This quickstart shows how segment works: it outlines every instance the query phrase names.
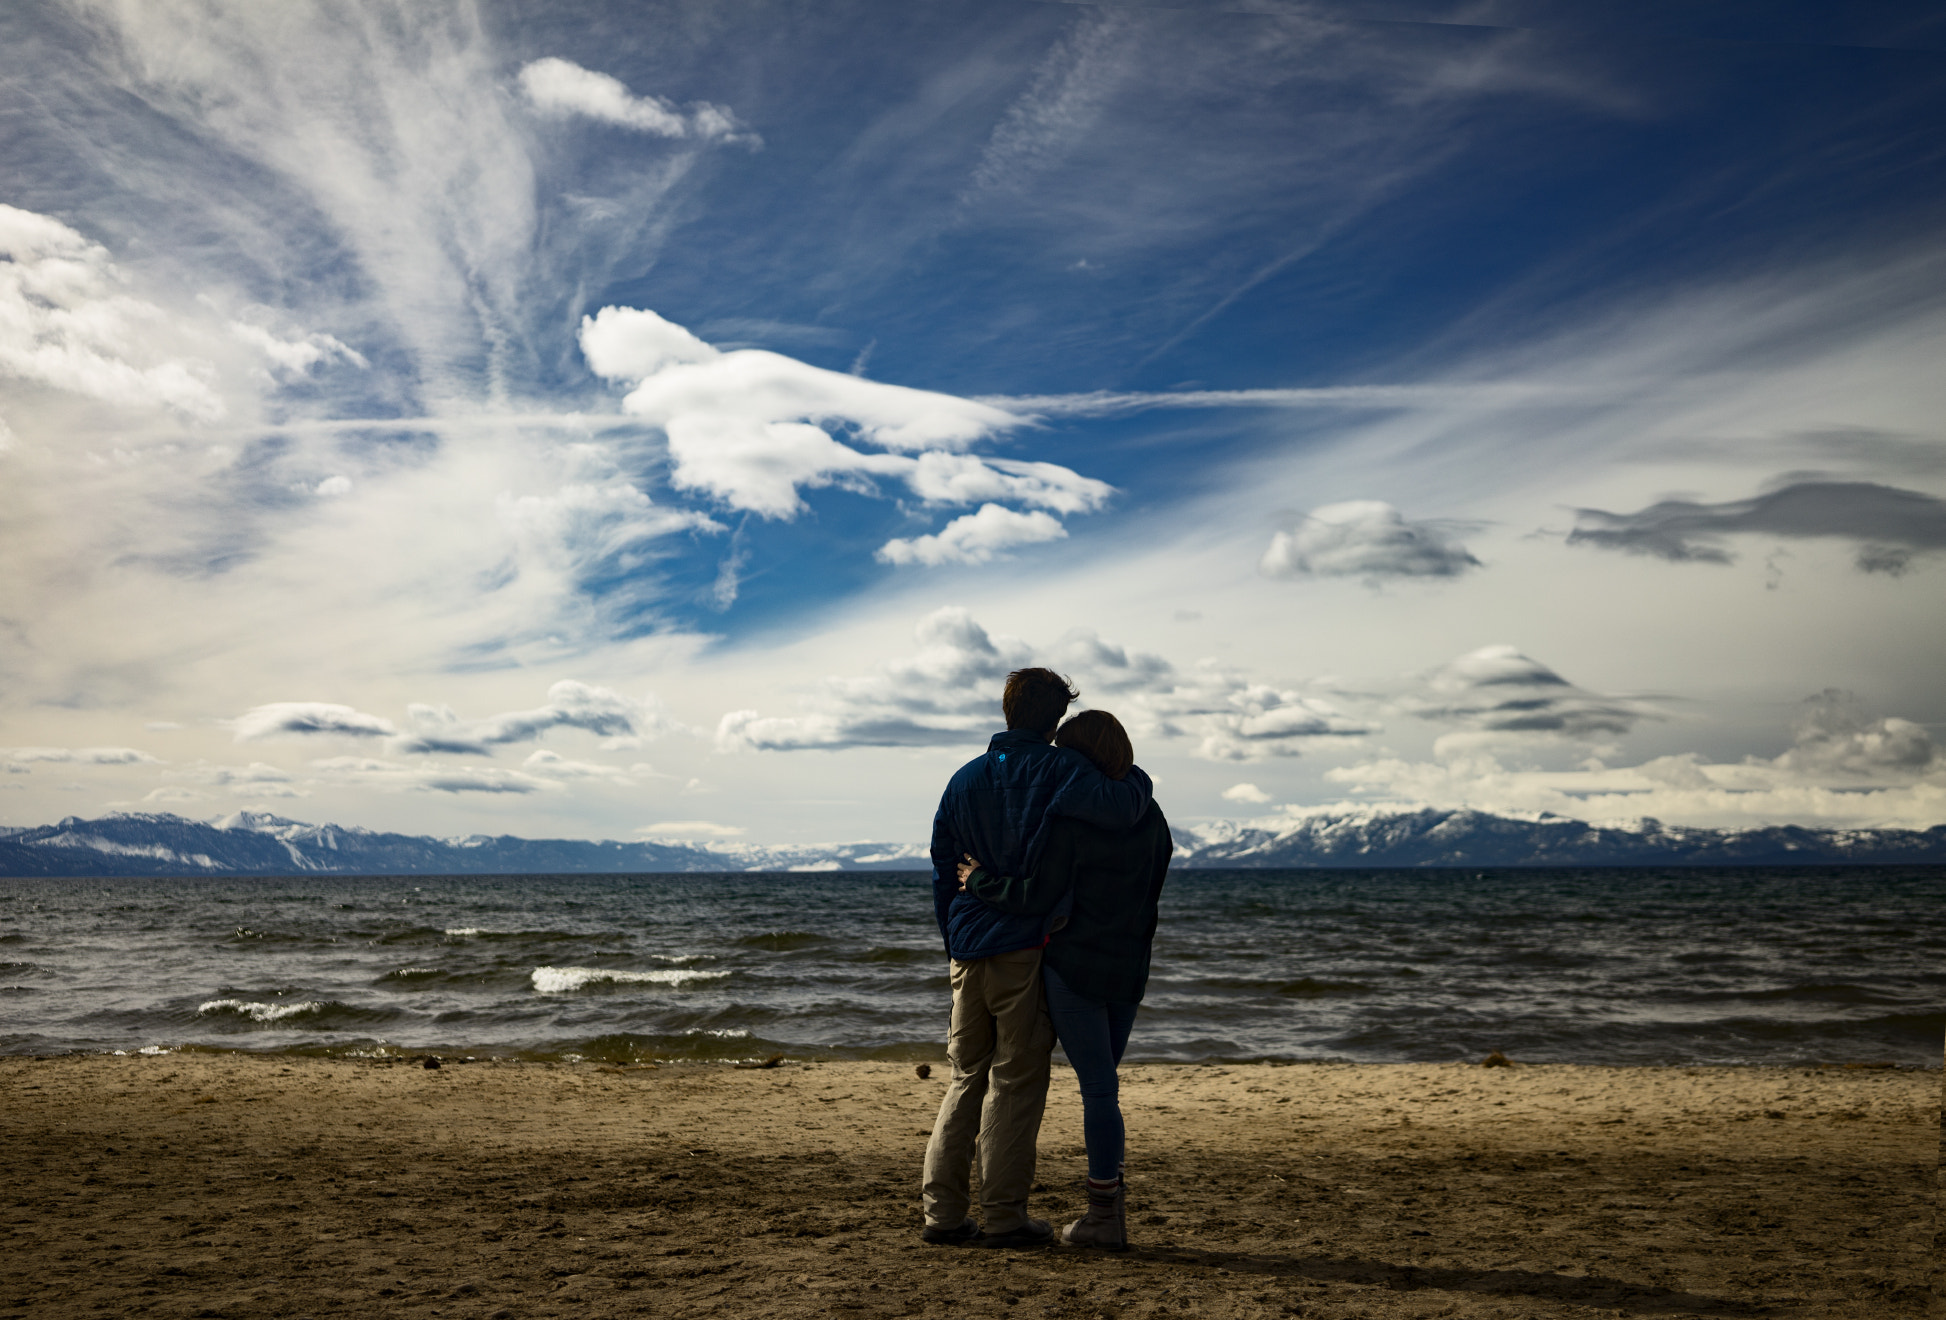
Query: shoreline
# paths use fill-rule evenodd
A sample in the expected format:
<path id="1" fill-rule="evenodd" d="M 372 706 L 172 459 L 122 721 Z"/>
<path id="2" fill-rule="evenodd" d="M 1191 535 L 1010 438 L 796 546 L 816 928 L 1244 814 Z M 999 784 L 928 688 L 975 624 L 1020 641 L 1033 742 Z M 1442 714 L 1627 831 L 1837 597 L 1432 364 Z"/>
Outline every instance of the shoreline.
<path id="1" fill-rule="evenodd" d="M 1877 1317 L 1927 1314 L 1942 1083 L 1938 1069 L 1298 1063 L 1127 1064 L 1122 1087 L 1130 1134 L 1131 1252 L 993 1252 L 920 1247 L 917 1172 L 945 1071 L 919 1080 L 911 1063 L 787 1061 L 771 1069 L 679 1061 L 650 1067 L 485 1060 L 440 1066 L 266 1052 L 0 1056 L 0 1169 L 10 1190 L 0 1268 L 0 1316 L 108 1312 L 170 1316 L 882 1315 L 1452 1317 L 1743 1315 Z M 1079 1106 L 1068 1069 L 1055 1064 L 1032 1212 L 1061 1223 L 1081 1212 Z"/>
<path id="2" fill-rule="evenodd" d="M 883 1047 L 862 1055 L 804 1049 L 781 1042 L 756 1041 L 752 1052 L 681 1055 L 647 1050 L 581 1052 L 573 1043 L 556 1050 L 544 1047 L 432 1045 L 401 1046 L 383 1042 L 352 1042 L 341 1048 L 314 1043 L 258 1047 L 201 1042 L 122 1048 L 94 1045 L 0 1052 L 0 1060 L 227 1058 L 299 1059 L 323 1063 L 421 1063 L 429 1057 L 443 1064 L 485 1063 L 643 1068 L 679 1067 L 745 1069 L 779 1057 L 782 1065 L 945 1065 L 945 1046 L 929 1042 Z M 1781 1061 L 1586 1062 L 1508 1057 L 1505 1065 L 1514 1069 L 1543 1068 L 1607 1069 L 1651 1073 L 1702 1069 L 1711 1071 L 1943 1073 L 1942 1065 L 1876 1058 Z M 1123 1073 L 1132 1068 L 1435 1068 L 1493 1066 L 1478 1059 L 1370 1060 L 1336 1056 L 1305 1057 L 1212 1055 L 1193 1058 L 1140 1057 L 1132 1053 L 1123 1061 Z M 1053 1057 L 1057 1074 L 1066 1066 L 1058 1046 Z"/>

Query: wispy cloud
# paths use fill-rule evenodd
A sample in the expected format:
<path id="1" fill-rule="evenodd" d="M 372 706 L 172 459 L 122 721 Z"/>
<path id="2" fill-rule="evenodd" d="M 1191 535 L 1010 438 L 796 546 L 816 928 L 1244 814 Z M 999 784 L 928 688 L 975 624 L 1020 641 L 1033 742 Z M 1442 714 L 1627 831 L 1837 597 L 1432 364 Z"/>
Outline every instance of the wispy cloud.
<path id="1" fill-rule="evenodd" d="M 1727 827 L 1773 824 L 1782 821 L 1841 827 L 1931 827 L 1946 808 L 1946 756 L 1924 728 L 1903 718 L 1870 716 L 1852 694 L 1830 689 L 1805 699 L 1793 721 L 1789 748 L 1776 756 L 1721 763 L 1697 753 L 1664 754 L 1633 765 L 1612 766 L 1593 759 L 1576 768 L 1549 770 L 1507 765 L 1481 746 L 1462 748 L 1431 762 L 1387 757 L 1329 769 L 1324 778 L 1364 797 L 1406 805 L 1464 807 L 1509 814 L 1547 812 L 1599 821 L 1653 819 L 1672 824 Z"/>
<path id="2" fill-rule="evenodd" d="M 1615 514 L 1595 509 L 1576 509 L 1577 526 L 1568 534 L 1568 544 L 1582 544 L 1678 562 L 1731 563 L 1734 556 L 1722 543 L 1732 536 L 1758 534 L 1789 539 L 1829 538 L 1852 542 L 1857 548 L 1855 564 L 1860 571 L 1898 576 L 1909 570 L 1916 556 L 1946 549 L 1946 501 L 1925 493 L 1866 482 L 1798 480 L 1751 499 L 1712 504 L 1681 500 L 1664 500 L 1632 514 Z"/>
<path id="3" fill-rule="evenodd" d="M 744 827 L 699 820 L 663 821 L 637 828 L 635 834 L 651 840 L 668 839 L 676 841 L 736 838 L 745 832 Z"/>
<path id="4" fill-rule="evenodd" d="M 559 789 L 557 780 L 498 767 L 407 764 L 380 759 L 345 756 L 311 761 L 310 770 L 319 780 L 332 785 L 375 789 L 387 792 L 427 792 L 453 794 L 524 795 Z"/>
<path id="5" fill-rule="evenodd" d="M 1055 395 L 983 396 L 980 401 L 1035 417 L 1074 418 L 1113 417 L 1169 409 L 1414 410 L 1422 409 L 1463 410 L 1570 402 L 1588 391 L 1555 384 L 1511 381 L 1493 382 L 1414 383 L 1226 390 L 1141 391 L 1100 391 Z"/>
<path id="6" fill-rule="evenodd" d="M 732 110 L 703 101 L 685 111 L 658 96 L 633 94 L 621 80 L 558 57 L 547 57 L 527 63 L 517 76 L 522 92 L 539 113 L 558 116 L 577 116 L 666 138 L 691 138 L 761 147 L 761 138 L 741 126 Z"/>
<path id="7" fill-rule="evenodd" d="M 116 765 L 152 765 L 161 764 L 157 757 L 141 750 L 127 747 L 89 747 L 77 748 L 28 746 L 6 749 L 5 754 L 10 761 L 17 765 L 41 763 L 80 764 L 103 766 Z"/>
<path id="8" fill-rule="evenodd" d="M 1087 138 L 1103 116 L 1111 112 L 1112 98 L 1139 72 L 1139 62 L 1134 57 L 1140 20 L 1111 9 L 1100 9 L 1079 20 L 1043 57 L 1029 86 L 1009 107 L 991 133 L 972 176 L 971 190 L 977 194 L 1020 190 L 1042 172 L 1058 167 L 1077 143 Z"/>
<path id="9" fill-rule="evenodd" d="M 168 780 L 226 788 L 238 797 L 251 798 L 309 796 L 309 790 L 300 786 L 295 775 L 281 767 L 257 760 L 242 766 L 203 761 L 163 770 L 162 777 Z"/>

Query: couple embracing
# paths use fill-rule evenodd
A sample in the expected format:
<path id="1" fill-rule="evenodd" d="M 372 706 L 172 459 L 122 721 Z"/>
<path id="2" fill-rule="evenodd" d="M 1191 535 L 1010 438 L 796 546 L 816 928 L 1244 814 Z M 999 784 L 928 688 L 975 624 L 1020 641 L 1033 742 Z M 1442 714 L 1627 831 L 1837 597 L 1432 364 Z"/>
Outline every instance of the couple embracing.
<path id="1" fill-rule="evenodd" d="M 923 1178 L 924 1242 L 941 1245 L 1037 1247 L 1053 1240 L 1051 1226 L 1026 1213 L 1056 1037 L 1074 1069 L 1083 1099 L 1089 1213 L 1059 1234 L 1066 1244 L 1121 1249 L 1127 1245 L 1123 1175 L 1124 1126 L 1119 1107 L 1117 1069 L 1145 989 L 1159 897 L 1172 848 L 1168 827 L 1119 721 L 1102 710 L 1061 721 L 1078 692 L 1051 670 L 1035 668 L 1010 673 L 1001 700 L 1007 728 L 950 780 L 935 818 L 931 846 L 935 914 L 951 961 L 950 1081 L 927 1148 Z M 984 1229 L 969 1215 L 971 1170 L 977 1156 Z"/>

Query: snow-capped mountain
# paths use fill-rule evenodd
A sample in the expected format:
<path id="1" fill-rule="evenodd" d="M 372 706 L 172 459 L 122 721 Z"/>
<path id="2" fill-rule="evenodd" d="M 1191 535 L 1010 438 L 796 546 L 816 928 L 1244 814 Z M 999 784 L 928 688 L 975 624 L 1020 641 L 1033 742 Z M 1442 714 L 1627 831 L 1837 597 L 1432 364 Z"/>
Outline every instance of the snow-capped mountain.
<path id="1" fill-rule="evenodd" d="M 117 813 L 90 821 L 71 816 L 56 825 L 0 831 L 0 875 L 282 874 L 316 872 L 359 874 L 453 874 L 926 870 L 929 864 L 922 844 L 849 843 L 790 846 L 524 839 L 512 835 L 434 838 L 301 822 L 263 813 L 243 812 L 203 822 L 168 814 Z M 1667 826 L 1653 820 L 1600 826 L 1557 816 L 1513 818 L 1472 811 L 1371 809 L 1316 814 L 1261 822 L 1219 821 L 1176 829 L 1176 866 L 1195 868 L 1330 868 L 1833 864 L 1838 863 L 1946 864 L 1946 825 L 1924 830 L 1820 830 L 1789 826 L 1733 831 Z"/>
<path id="2" fill-rule="evenodd" d="M 502 874 L 506 873 L 804 871 L 925 869 L 924 847 L 875 843 L 784 846 L 525 839 L 510 835 L 443 838 L 386 833 L 331 824 L 315 825 L 264 813 L 240 812 L 214 820 L 196 821 L 170 814 L 118 813 L 92 820 L 70 817 L 53 826 L 17 830 L 0 837 L 0 875 L 259 874 L 330 872 L 361 874 Z"/>
<path id="3" fill-rule="evenodd" d="M 1649 817 L 1624 824 L 1595 825 L 1561 816 L 1509 817 L 1462 809 L 1373 809 L 1279 817 L 1265 823 L 1222 821 L 1175 830 L 1177 864 L 1198 867 L 1376 867 L 1724 865 L 1781 865 L 1823 863 L 1946 863 L 1946 825 L 1924 830 L 1827 830 L 1788 826 L 1725 830 L 1665 825 Z"/>

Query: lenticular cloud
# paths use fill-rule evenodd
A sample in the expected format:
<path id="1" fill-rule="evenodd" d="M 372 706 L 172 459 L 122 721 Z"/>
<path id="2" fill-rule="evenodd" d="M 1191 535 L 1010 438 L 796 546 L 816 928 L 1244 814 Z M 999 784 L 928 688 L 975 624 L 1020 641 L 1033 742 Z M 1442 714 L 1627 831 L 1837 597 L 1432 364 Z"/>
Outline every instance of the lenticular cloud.
<path id="1" fill-rule="evenodd" d="M 1302 517 L 1294 527 L 1276 532 L 1259 566 L 1264 575 L 1275 578 L 1322 577 L 1453 577 L 1479 565 L 1479 560 L 1435 522 L 1408 522 L 1392 505 L 1379 501 L 1360 500 L 1323 506 Z"/>
<path id="2" fill-rule="evenodd" d="M 966 451 L 1023 425 L 1026 419 L 992 404 L 854 377 L 761 349 L 720 350 L 652 311 L 608 306 L 582 322 L 580 344 L 591 369 L 608 379 L 633 382 L 622 409 L 664 432 L 672 459 L 671 484 L 711 497 L 727 507 L 782 521 L 805 511 L 802 490 L 835 485 L 874 494 L 879 480 L 898 482 L 929 506 L 983 506 L 935 536 L 892 541 L 880 557 L 894 563 L 979 563 L 1006 547 L 1065 535 L 1054 515 L 1092 512 L 1105 505 L 1113 487 L 1055 464 L 986 458 Z M 1047 512 L 1022 513 L 1007 503 Z"/>

